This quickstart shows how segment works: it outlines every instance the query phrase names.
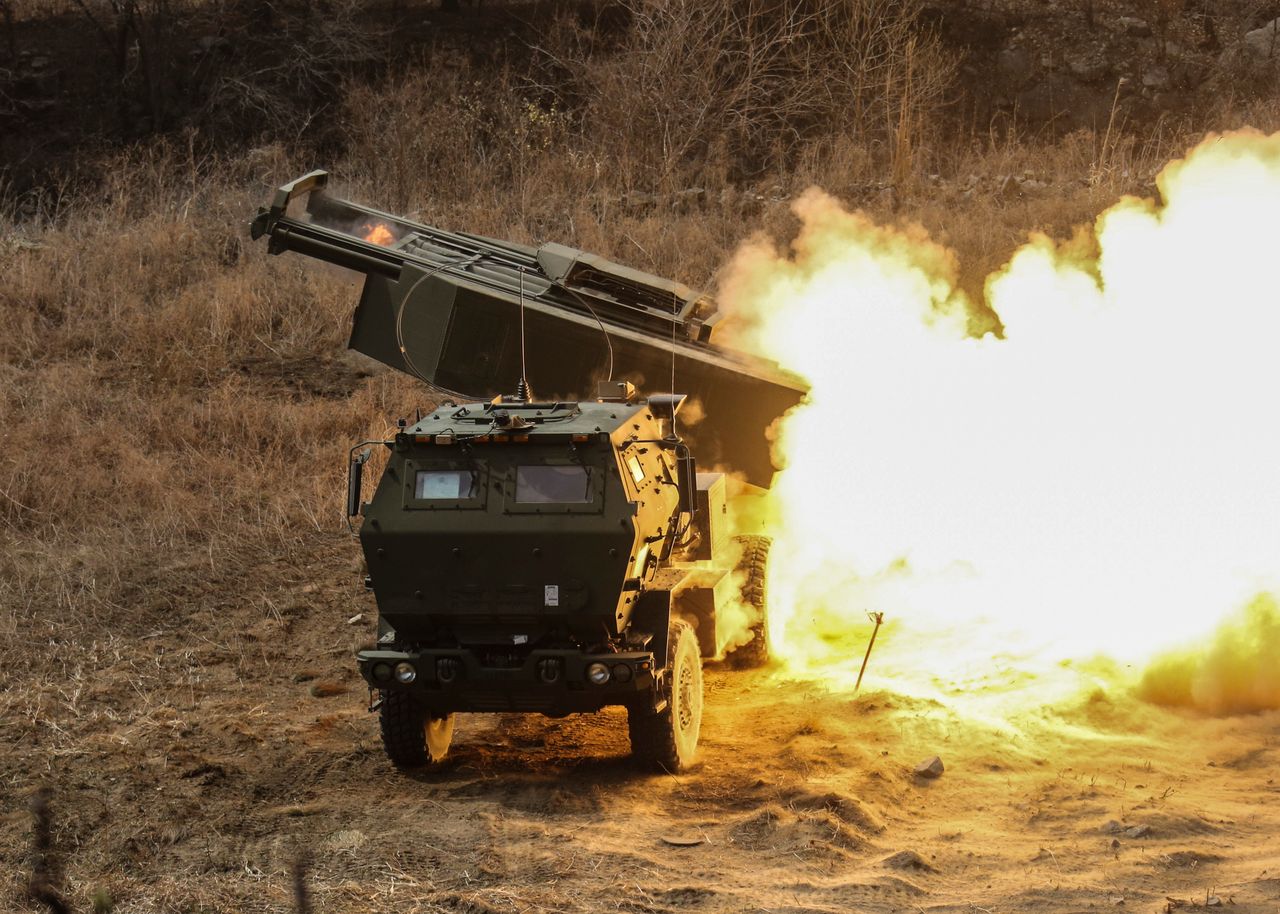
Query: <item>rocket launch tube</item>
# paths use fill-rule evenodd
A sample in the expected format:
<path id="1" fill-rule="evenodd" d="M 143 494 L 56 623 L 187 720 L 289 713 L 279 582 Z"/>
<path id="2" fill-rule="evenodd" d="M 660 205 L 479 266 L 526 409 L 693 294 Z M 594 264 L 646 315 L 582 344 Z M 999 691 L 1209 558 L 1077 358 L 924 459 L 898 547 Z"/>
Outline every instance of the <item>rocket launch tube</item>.
<path id="1" fill-rule="evenodd" d="M 700 402 L 705 418 L 680 429 L 703 467 L 741 473 L 750 484 L 768 486 L 774 471 L 768 437 L 769 427 L 808 392 L 803 381 L 770 362 L 715 345 L 711 340 L 719 315 L 712 300 L 687 287 L 559 244 L 534 247 L 437 229 L 335 197 L 326 192 L 328 174 L 318 170 L 281 187 L 250 225 L 253 239 L 267 236 L 270 254 L 292 251 L 367 274 L 353 321 L 350 347 L 431 384 L 481 399 L 513 390 L 521 375 L 519 327 L 523 296 L 528 381 L 541 399 L 575 400 L 593 397 L 597 380 L 626 379 L 652 394 L 670 388 L 673 364 L 677 390 Z M 374 226 L 383 226 L 392 239 L 386 246 L 363 239 Z"/>

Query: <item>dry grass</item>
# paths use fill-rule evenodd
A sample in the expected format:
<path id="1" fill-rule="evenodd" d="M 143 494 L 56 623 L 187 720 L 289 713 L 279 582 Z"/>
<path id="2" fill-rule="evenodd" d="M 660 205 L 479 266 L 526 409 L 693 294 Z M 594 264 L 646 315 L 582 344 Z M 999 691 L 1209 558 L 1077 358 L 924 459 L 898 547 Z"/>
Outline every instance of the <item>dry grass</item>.
<path id="1" fill-rule="evenodd" d="M 339 510 L 332 500 L 345 440 L 384 429 L 387 415 L 403 409 L 407 386 L 388 378 L 349 383 L 343 396 L 307 395 L 310 390 L 331 391 L 330 371 L 353 373 L 332 361 L 342 346 L 352 290 L 342 276 L 301 272 L 298 264 L 272 263 L 242 242 L 243 221 L 261 192 L 240 188 L 248 170 L 177 161 L 163 147 L 119 163 L 102 202 L 87 202 L 49 227 L 10 226 L 2 261 L 8 279 L 0 298 L 8 330 L 0 344 L 4 364 L 0 411 L 6 448 L 0 463 L 0 594 L 17 615 L 80 619 L 130 610 L 121 598 L 143 579 L 163 577 L 163 568 L 197 554 L 210 566 L 245 544 L 279 545 L 303 530 L 335 530 Z M 296 365 L 296 376 L 268 386 L 255 376 L 274 364 Z M 299 279 L 281 283 L 281 269 Z"/>
<path id="2" fill-rule="evenodd" d="M 345 450 L 427 399 L 411 382 L 348 360 L 343 353 L 357 287 L 346 274 L 267 254 L 247 241 L 246 222 L 272 186 L 317 164 L 282 141 L 232 159 L 200 156 L 198 143 L 158 142 L 114 155 L 97 184 L 76 183 L 43 198 L 0 199 L 0 441 L 0 738 L 43 751 L 47 770 L 5 766 L 20 790 L 56 773 L 62 761 L 109 758 L 183 740 L 199 720 L 224 729 L 232 745 L 251 744 L 268 712 L 240 693 L 323 657 L 324 681 L 301 689 L 340 695 L 353 630 L 303 636 L 313 604 L 331 605 L 343 620 L 359 594 L 340 515 Z M 1189 126 L 1145 137 L 1082 132 L 1041 145 L 1006 136 L 937 137 L 928 130 L 947 68 L 923 65 L 931 38 L 910 28 L 912 4 L 841 0 L 795 21 L 770 18 L 787 4 L 632 2 L 640 27 L 618 47 L 563 23 L 528 72 L 482 70 L 443 56 L 374 84 L 351 84 L 334 104 L 346 151 L 331 166 L 351 195 L 440 225 L 518 240 L 560 240 L 707 288 L 735 245 L 757 230 L 785 237 L 792 229 L 789 200 L 815 183 L 882 220 L 916 220 L 957 250 L 973 286 L 1035 227 L 1063 236 L 1125 192 L 1148 192 L 1156 167 L 1195 135 Z M 189 903 L 150 894 L 144 864 L 117 865 L 118 854 L 160 855 L 191 837 L 173 822 L 158 830 L 133 823 L 77 858 L 77 893 L 88 898 L 87 880 L 109 881 L 150 911 Z M 709 46 L 728 52 L 757 46 L 762 55 L 729 72 L 695 65 Z M 1002 179 L 1010 175 L 1039 177 L 1048 187 L 1034 195 L 1009 194 Z M 222 874 L 250 866 L 224 847 L 201 865 Z M 1224 116 L 1273 126 L 1276 109 L 1255 103 Z M 316 581 L 349 581 L 351 590 L 299 597 Z M 853 66 L 844 95 L 831 94 L 832 66 Z M 902 17 L 873 28 L 862 18 L 884 8 Z M 831 54 L 856 45 L 869 52 L 862 65 Z M 17 873 L 22 855 L 11 846 L 0 859 Z M 127 694 L 105 693 L 98 682 L 129 683 Z M 758 92 L 779 69 L 791 80 Z M 342 722 L 324 717 L 314 727 L 329 733 Z"/>

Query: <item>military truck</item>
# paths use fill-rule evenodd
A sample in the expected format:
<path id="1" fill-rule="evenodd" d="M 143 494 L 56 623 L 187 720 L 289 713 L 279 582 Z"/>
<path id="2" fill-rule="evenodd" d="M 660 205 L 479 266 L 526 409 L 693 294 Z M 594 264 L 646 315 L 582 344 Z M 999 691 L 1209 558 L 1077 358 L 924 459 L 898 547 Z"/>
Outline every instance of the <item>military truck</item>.
<path id="1" fill-rule="evenodd" d="M 252 223 L 253 238 L 269 237 L 269 252 L 296 251 L 367 274 L 350 339 L 351 347 L 423 380 L 440 399 L 426 414 L 400 422 L 393 438 L 352 447 L 346 511 L 356 522 L 378 611 L 377 643 L 355 656 L 378 710 L 385 753 L 401 769 L 432 765 L 447 756 L 457 712 L 524 712 L 555 716 L 625 706 L 633 755 L 648 765 L 677 771 L 694 763 L 702 715 L 702 660 L 730 649 L 734 666 L 758 666 L 768 661 L 767 538 L 731 535 L 729 490 L 768 485 L 773 473 L 766 432 L 772 422 L 804 397 L 804 383 L 771 363 L 727 350 L 711 340 L 720 315 L 710 299 L 682 286 L 555 243 L 532 247 L 433 228 L 328 194 L 326 173 L 319 170 L 283 186 Z M 386 464 L 366 503 L 363 470 L 378 447 Z M 731 604 L 753 620 L 730 642 L 724 615 Z M 700 421 L 685 422 L 680 411 L 695 397 Z M 698 473 L 694 449 L 716 470 Z M 641 396 L 637 383 L 661 388 Z"/>

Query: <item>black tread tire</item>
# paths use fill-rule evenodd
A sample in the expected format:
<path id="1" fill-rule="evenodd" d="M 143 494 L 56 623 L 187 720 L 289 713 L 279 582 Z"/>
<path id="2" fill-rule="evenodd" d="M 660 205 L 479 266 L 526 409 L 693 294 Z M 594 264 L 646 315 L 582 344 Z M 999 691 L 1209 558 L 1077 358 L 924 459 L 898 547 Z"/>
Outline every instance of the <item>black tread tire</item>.
<path id="1" fill-rule="evenodd" d="M 415 769 L 440 762 L 446 756 L 452 737 L 455 714 L 437 716 L 432 714 L 409 693 L 396 690 L 386 690 L 380 708 L 380 729 L 385 752 L 389 760 L 399 769 Z"/>
<path id="2" fill-rule="evenodd" d="M 741 592 L 742 601 L 759 612 L 759 621 L 750 628 L 752 640 L 734 649 L 729 655 L 731 665 L 739 669 L 759 668 L 767 664 L 770 658 L 770 642 L 768 620 L 767 587 L 768 560 L 771 541 L 768 537 L 757 535 L 745 535 L 734 538 L 734 542 L 741 545 L 742 556 L 737 567 L 738 572 L 744 576 Z"/>
<path id="3" fill-rule="evenodd" d="M 671 773 L 688 769 L 695 763 L 701 721 L 703 700 L 701 654 L 694 630 L 686 621 L 674 620 L 669 626 L 667 669 L 664 691 L 667 701 L 663 711 L 655 712 L 648 705 L 632 706 L 628 709 L 629 733 L 633 758 L 646 767 L 659 768 Z"/>

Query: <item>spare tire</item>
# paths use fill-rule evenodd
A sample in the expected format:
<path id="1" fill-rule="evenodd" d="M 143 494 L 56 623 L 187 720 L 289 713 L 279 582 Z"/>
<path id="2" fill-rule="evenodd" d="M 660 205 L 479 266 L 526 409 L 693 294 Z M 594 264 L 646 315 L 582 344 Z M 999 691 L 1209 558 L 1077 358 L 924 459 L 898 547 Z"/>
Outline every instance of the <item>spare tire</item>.
<path id="1" fill-rule="evenodd" d="M 758 619 L 750 627 L 751 640 L 732 650 L 728 658 L 733 666 L 740 669 L 757 668 L 766 665 L 770 657 L 770 643 L 768 621 L 767 590 L 768 561 L 771 541 L 768 537 L 756 535 L 745 535 L 734 538 L 734 542 L 742 548 L 742 555 L 736 569 L 742 580 L 740 594 L 742 602 L 756 613 Z"/>

